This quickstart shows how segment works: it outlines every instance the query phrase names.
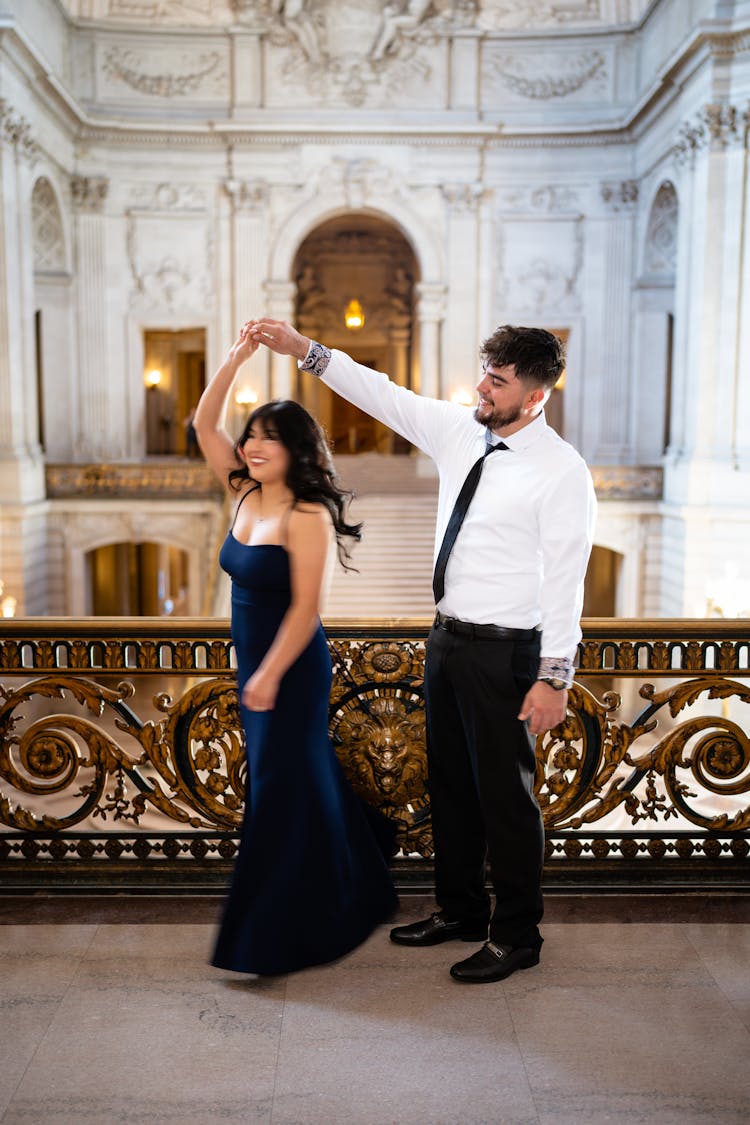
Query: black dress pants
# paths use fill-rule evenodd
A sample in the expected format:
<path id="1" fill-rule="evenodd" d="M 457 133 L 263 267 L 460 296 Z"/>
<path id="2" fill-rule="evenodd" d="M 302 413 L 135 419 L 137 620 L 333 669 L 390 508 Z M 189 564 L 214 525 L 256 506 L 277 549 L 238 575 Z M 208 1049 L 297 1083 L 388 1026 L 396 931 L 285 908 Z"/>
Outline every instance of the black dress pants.
<path id="1" fill-rule="evenodd" d="M 517 717 L 523 698 L 536 679 L 539 661 L 540 638 L 527 641 L 469 638 L 434 625 L 428 641 L 425 672 L 429 785 L 435 847 L 436 897 L 439 906 L 450 920 L 489 921 L 489 938 L 500 944 L 538 948 L 542 942 L 538 928 L 543 912 L 541 885 L 544 851 L 544 831 L 541 813 L 533 791 L 536 765 L 535 739 Z M 496 901 L 493 913 L 485 882 L 487 857 Z"/>

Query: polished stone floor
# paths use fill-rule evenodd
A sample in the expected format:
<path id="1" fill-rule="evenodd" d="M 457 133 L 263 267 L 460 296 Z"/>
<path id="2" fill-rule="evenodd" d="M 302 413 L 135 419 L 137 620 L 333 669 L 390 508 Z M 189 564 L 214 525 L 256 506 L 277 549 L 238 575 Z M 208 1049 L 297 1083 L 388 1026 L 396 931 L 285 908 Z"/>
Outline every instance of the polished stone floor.
<path id="1" fill-rule="evenodd" d="M 0 1122 L 17 1123 L 244 1123 L 346 1125 L 578 1125 L 582 1123 L 748 1123 L 750 1119 L 750 923 L 747 906 L 661 910 L 614 901 L 605 906 L 583 895 L 571 908 L 560 901 L 549 904 L 542 964 L 501 984 L 462 986 L 448 977 L 448 966 L 473 948 L 457 942 L 421 951 L 393 946 L 385 926 L 355 952 L 335 964 L 279 978 L 247 978 L 208 967 L 217 900 L 132 899 L 0 900 Z M 430 912 L 429 899 L 402 899 L 401 921 Z"/>

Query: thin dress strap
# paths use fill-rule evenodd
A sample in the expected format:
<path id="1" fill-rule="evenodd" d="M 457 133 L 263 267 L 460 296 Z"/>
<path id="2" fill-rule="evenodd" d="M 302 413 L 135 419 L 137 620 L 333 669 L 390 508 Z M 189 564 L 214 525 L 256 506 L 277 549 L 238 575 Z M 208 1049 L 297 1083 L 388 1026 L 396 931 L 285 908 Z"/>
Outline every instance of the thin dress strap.
<path id="1" fill-rule="evenodd" d="M 235 525 L 240 508 L 245 499 L 252 493 L 258 490 L 260 486 L 256 485 L 255 487 L 247 490 L 240 499 L 236 507 L 232 521 L 230 530 L 233 530 Z"/>
<path id="2" fill-rule="evenodd" d="M 280 521 L 279 528 L 281 541 L 281 545 L 288 548 L 288 527 L 293 511 L 295 510 L 297 501 L 295 500 L 286 512 L 285 512 Z"/>

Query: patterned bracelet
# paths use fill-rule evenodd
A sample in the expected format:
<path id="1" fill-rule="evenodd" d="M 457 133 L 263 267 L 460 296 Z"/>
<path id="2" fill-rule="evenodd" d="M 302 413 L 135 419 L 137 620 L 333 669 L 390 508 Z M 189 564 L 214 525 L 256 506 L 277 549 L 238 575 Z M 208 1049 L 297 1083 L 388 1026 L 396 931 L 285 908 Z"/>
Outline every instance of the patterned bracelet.
<path id="1" fill-rule="evenodd" d="M 308 371 L 318 378 L 322 377 L 326 370 L 332 354 L 330 349 L 315 341 L 312 340 L 306 356 L 299 364 L 300 370 Z"/>

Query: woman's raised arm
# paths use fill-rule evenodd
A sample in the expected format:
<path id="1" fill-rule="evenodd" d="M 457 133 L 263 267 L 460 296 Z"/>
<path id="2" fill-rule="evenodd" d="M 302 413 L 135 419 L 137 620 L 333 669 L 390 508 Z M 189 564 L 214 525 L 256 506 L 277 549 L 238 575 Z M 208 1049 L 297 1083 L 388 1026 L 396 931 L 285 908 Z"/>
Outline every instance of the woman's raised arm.
<path id="1" fill-rule="evenodd" d="M 240 367 L 257 351 L 258 343 L 252 339 L 251 334 L 254 322 L 249 320 L 243 327 L 238 338 L 229 350 L 224 360 L 207 385 L 199 401 L 193 422 L 197 438 L 203 455 L 224 486 L 228 487 L 228 474 L 239 465 L 234 449 L 234 443 L 225 428 L 226 409 L 230 391 Z"/>

